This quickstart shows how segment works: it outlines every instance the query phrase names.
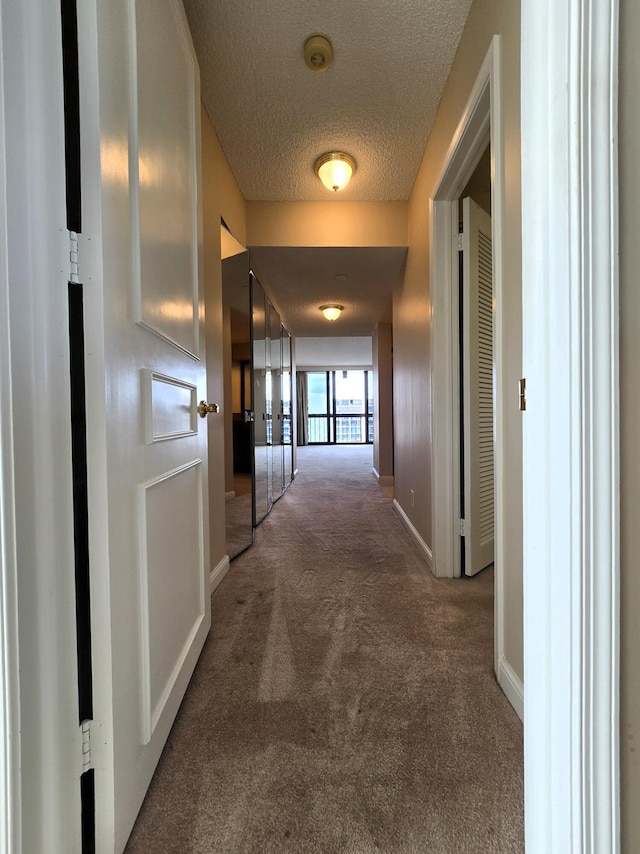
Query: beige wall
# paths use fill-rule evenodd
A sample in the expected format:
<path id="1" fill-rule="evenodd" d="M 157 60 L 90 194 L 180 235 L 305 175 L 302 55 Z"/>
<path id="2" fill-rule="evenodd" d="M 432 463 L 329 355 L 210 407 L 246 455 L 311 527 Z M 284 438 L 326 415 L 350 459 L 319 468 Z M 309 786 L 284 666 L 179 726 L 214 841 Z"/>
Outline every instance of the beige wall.
<path id="1" fill-rule="evenodd" d="M 637 35 L 640 31 L 640 3 L 621 3 L 620 124 L 620 334 L 621 410 L 621 722 L 622 854 L 640 851 L 640 692 L 640 634 L 638 618 L 640 607 L 640 572 L 639 567 L 640 541 L 640 444 L 638 440 L 640 429 L 640 276 L 640 162 L 638 158 L 638 141 L 640 137 L 640 113 L 638 109 L 638 92 L 640 85 L 640 53 L 637 47 Z"/>
<path id="2" fill-rule="evenodd" d="M 409 203 L 409 248 L 405 277 L 394 295 L 394 388 L 395 496 L 427 544 L 433 546 L 431 481 L 432 467 L 430 352 L 430 310 L 429 203 L 450 144 L 494 33 L 501 36 L 506 205 L 503 247 L 504 325 L 508 332 L 503 342 L 504 367 L 503 382 L 504 390 L 516 389 L 521 367 L 520 108 L 520 5 L 509 0 L 474 0 Z M 504 627 L 505 657 L 520 679 L 523 675 L 522 624 L 522 520 L 521 425 L 515 392 L 512 406 L 507 408 L 504 441 L 508 463 L 504 481 L 506 550 L 504 563 L 506 623 Z M 414 489 L 416 505 L 412 509 L 409 492 Z"/>
<path id="3" fill-rule="evenodd" d="M 317 202 L 272 202 L 250 201 L 247 205 L 247 226 L 248 246 L 334 247 L 406 246 L 407 232 L 407 203 L 403 201 L 379 202 L 349 202 L 339 201 Z"/>
<path id="4" fill-rule="evenodd" d="M 389 478 L 393 476 L 393 383 L 392 372 L 393 364 L 392 325 L 388 323 L 379 323 L 373 338 L 374 427 L 373 465 L 381 478 Z"/>
<path id="5" fill-rule="evenodd" d="M 208 401 L 221 403 L 225 400 L 224 377 L 222 289 L 222 276 L 220 242 L 220 220 L 222 216 L 235 237 L 244 244 L 246 239 L 245 203 L 225 158 L 210 120 L 203 108 L 202 115 L 202 156 L 205 300 Z M 209 495 L 211 567 L 216 567 L 226 554 L 225 523 L 225 412 L 218 416 L 213 415 L 208 417 L 209 460 Z"/>

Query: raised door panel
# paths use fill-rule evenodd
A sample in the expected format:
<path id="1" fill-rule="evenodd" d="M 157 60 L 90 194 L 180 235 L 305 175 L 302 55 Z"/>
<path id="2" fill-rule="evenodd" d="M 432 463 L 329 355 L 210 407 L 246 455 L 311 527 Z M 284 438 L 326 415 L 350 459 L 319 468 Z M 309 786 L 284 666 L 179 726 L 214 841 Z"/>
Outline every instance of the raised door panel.
<path id="1" fill-rule="evenodd" d="M 129 0 L 132 4 L 132 51 L 137 56 L 133 70 L 136 78 L 132 106 L 130 161 L 133 216 L 137 321 L 195 357 L 199 355 L 198 290 L 198 268 L 196 163 L 193 154 L 196 150 L 196 117 L 193 110 L 196 80 L 190 38 L 176 1 Z"/>
<path id="2" fill-rule="evenodd" d="M 173 693 L 186 659 L 206 616 L 204 586 L 201 581 L 205 576 L 205 554 L 203 532 L 203 499 L 202 462 L 197 461 L 156 477 L 139 487 L 141 619 L 141 642 L 143 713 L 143 743 L 150 741 Z"/>
<path id="3" fill-rule="evenodd" d="M 143 390 L 142 391 L 145 408 L 145 441 L 150 443 L 197 434 L 198 428 L 196 409 L 197 387 L 191 383 L 186 382 L 174 377 L 169 377 L 147 369 L 142 369 Z"/>

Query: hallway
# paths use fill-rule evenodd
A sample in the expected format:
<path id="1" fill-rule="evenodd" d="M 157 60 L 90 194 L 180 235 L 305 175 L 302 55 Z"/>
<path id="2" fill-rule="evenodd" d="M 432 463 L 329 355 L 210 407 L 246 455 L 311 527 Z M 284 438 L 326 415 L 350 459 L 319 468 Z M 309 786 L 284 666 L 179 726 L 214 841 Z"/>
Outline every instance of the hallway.
<path id="1" fill-rule="evenodd" d="M 487 571 L 472 579 L 454 581 L 433 579 L 387 497 L 371 475 L 371 446 L 331 446 L 298 448 L 298 476 L 256 532 L 254 546 L 235 560 L 213 599 L 212 629 L 126 850 L 128 854 L 235 854 L 289 851 L 301 854 L 430 852 L 436 854 L 523 852 L 522 726 L 493 676 L 493 577 Z"/>

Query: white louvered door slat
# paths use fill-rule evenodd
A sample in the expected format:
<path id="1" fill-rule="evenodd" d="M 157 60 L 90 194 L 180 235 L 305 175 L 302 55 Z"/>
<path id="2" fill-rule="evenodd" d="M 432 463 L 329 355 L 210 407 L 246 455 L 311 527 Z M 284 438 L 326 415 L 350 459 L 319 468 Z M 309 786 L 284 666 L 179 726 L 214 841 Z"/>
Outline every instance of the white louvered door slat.
<path id="1" fill-rule="evenodd" d="M 465 575 L 474 575 L 494 561 L 494 417 L 492 244 L 491 239 L 491 217 L 468 197 L 463 202 L 464 233 L 463 238 L 463 323 L 464 429 L 465 513 Z"/>

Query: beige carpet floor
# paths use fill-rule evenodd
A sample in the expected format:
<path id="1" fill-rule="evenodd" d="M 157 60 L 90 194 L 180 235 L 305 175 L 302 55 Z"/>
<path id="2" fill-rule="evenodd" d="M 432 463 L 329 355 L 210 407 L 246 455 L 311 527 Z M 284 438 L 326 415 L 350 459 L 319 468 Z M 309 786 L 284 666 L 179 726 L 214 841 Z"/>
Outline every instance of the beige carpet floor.
<path id="1" fill-rule="evenodd" d="M 273 851 L 300 854 L 508 854 L 523 851 L 522 725 L 493 678 L 493 580 L 490 570 L 472 579 L 445 581 L 432 578 L 386 495 L 371 476 L 371 448 L 300 448 L 298 477 L 256 532 L 255 545 L 233 562 L 229 574 L 213 596 L 213 627 L 128 846 L 126 854 L 268 854 Z"/>

